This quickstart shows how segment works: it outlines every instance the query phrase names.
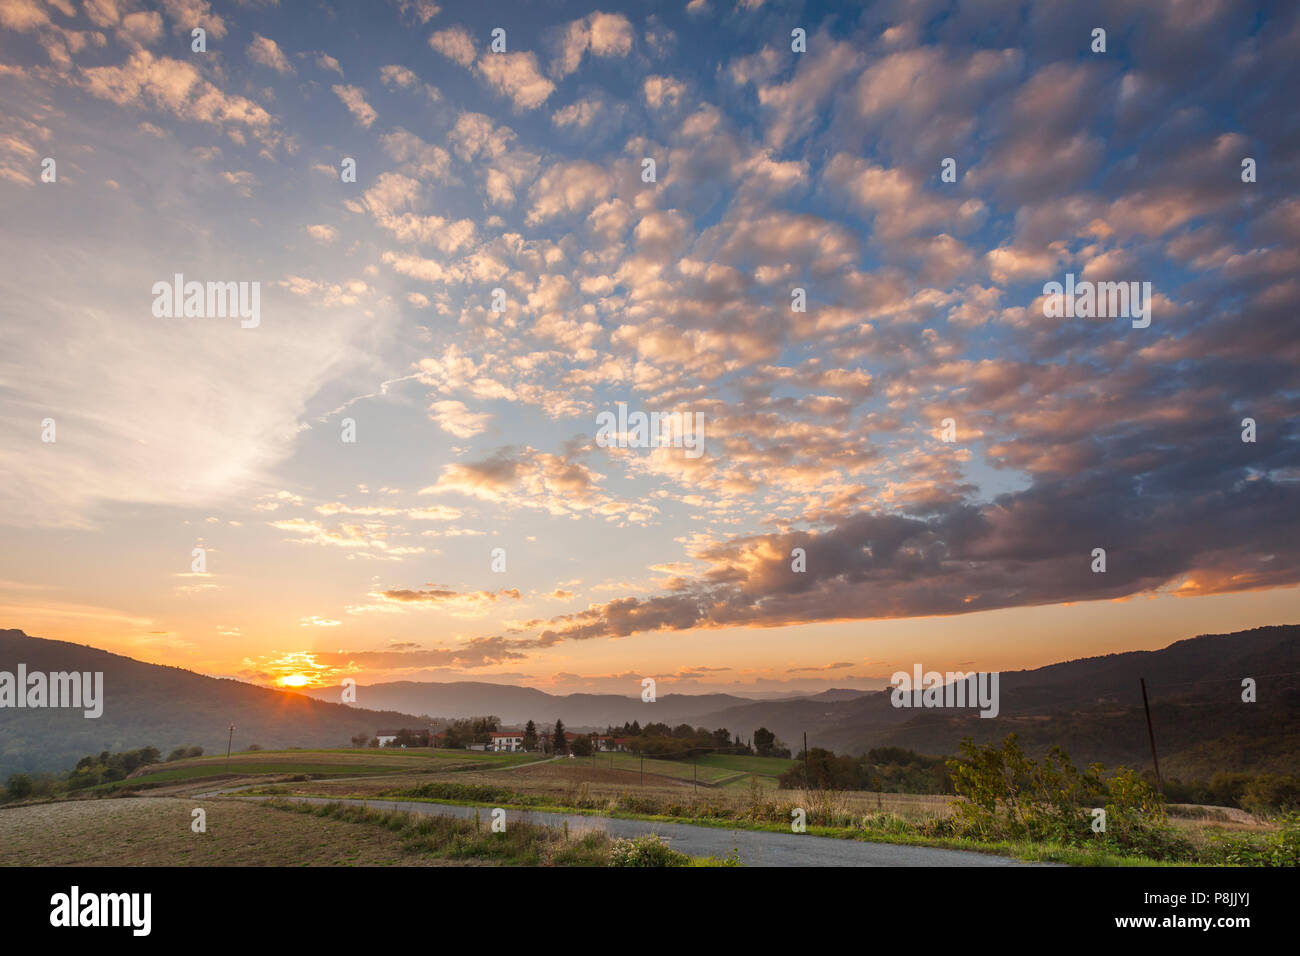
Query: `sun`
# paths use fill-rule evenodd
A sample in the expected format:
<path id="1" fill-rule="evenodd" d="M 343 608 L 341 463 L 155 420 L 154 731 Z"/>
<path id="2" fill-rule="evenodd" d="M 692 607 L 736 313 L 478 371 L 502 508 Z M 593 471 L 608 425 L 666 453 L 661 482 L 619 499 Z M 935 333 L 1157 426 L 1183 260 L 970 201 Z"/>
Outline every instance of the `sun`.
<path id="1" fill-rule="evenodd" d="M 302 687 L 311 683 L 311 678 L 300 673 L 289 675 L 277 679 L 277 685 L 288 687 Z"/>

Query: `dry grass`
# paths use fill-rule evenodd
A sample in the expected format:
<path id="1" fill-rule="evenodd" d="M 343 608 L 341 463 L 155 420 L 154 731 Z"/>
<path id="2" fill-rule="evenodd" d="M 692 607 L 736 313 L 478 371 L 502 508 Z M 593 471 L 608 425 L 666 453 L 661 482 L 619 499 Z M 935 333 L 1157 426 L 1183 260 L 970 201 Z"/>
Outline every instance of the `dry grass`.
<path id="1" fill-rule="evenodd" d="M 0 810 L 0 866 L 376 866 L 380 865 L 425 866 L 465 865 L 405 851 L 398 833 L 327 818 L 289 815 L 278 809 L 244 801 L 209 799 L 201 801 L 161 798 L 128 798 L 46 804 Z M 191 832 L 191 809 L 201 805 L 207 812 L 207 833 Z"/>

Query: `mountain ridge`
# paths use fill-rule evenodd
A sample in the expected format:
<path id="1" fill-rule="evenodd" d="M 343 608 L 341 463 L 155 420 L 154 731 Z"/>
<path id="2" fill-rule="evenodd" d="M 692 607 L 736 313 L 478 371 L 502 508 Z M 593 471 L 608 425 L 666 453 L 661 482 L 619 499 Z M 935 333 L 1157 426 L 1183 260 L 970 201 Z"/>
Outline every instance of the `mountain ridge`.
<path id="1" fill-rule="evenodd" d="M 229 678 L 214 678 L 174 666 L 150 664 L 87 645 L 28 636 L 21 629 L 0 630 L 0 670 L 11 670 L 21 660 L 31 671 L 104 670 L 106 706 L 103 718 L 85 720 L 79 710 L 0 710 L 0 776 L 17 771 L 69 769 L 82 755 L 108 750 L 199 745 L 214 753 L 225 747 L 228 725 L 236 724 L 236 748 L 255 742 L 265 747 L 345 747 L 353 734 L 373 734 L 381 726 L 428 726 L 429 719 L 497 715 L 509 726 L 531 719 L 546 727 L 558 717 L 575 730 L 634 721 L 725 728 L 745 739 L 764 725 L 797 752 L 807 731 L 810 745 L 856 754 L 877 746 L 904 746 L 927 753 L 953 753 L 963 736 L 985 741 L 1016 731 L 1031 752 L 1061 744 L 1078 763 L 1126 761 L 1132 766 L 1150 759 L 1138 677 L 1147 679 L 1163 764 L 1175 769 L 1185 751 L 1189 767 L 1229 769 L 1216 742 L 1229 739 L 1266 741 L 1254 747 L 1238 745 L 1229 763 L 1265 767 L 1300 767 L 1300 625 L 1291 624 L 1180 639 L 1162 648 L 1091 656 L 1000 674 L 1000 719 L 985 720 L 968 711 L 916 711 L 892 707 L 889 692 L 834 689 L 808 696 L 757 700 L 730 694 L 668 694 L 649 704 L 638 697 L 581 693 L 555 696 L 534 688 L 479 682 L 395 682 L 358 686 L 358 707 L 338 703 L 340 688 L 317 688 L 307 693 L 268 689 Z M 1243 707 L 1239 699 L 1241 679 L 1258 678 L 1259 703 Z M 409 707 L 412 694 L 424 695 L 430 706 Z"/>

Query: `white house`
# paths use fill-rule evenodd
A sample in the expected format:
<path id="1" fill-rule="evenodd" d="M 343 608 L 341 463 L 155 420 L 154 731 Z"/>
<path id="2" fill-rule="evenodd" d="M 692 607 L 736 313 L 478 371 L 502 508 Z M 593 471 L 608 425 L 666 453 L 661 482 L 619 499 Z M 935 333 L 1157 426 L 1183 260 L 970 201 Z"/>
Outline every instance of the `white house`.
<path id="1" fill-rule="evenodd" d="M 490 733 L 491 742 L 488 748 L 495 751 L 523 751 L 523 731 L 504 731 Z"/>

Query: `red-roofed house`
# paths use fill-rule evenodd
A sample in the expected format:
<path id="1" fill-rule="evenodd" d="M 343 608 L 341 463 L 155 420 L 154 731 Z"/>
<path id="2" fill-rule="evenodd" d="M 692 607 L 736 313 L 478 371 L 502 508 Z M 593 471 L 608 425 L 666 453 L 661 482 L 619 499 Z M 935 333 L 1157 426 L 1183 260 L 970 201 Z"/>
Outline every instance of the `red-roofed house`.
<path id="1" fill-rule="evenodd" d="M 490 740 L 489 749 L 496 751 L 523 751 L 523 731 L 512 730 L 506 731 L 494 732 L 490 734 Z"/>

